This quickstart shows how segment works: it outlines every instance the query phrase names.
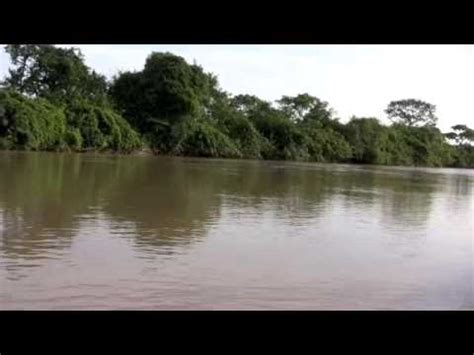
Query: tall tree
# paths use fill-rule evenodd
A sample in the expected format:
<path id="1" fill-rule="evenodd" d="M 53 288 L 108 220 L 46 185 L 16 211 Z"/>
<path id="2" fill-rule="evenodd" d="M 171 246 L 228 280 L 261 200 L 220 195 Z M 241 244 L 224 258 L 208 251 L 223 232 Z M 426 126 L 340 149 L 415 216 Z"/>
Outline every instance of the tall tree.
<path id="1" fill-rule="evenodd" d="M 247 95 L 249 94 L 243 95 L 242 94 L 231 98 L 231 104 L 234 108 L 248 116 L 256 115 L 259 112 L 266 112 L 271 110 L 272 108 L 270 103 L 259 98 L 253 95 Z"/>
<path id="2" fill-rule="evenodd" d="M 306 93 L 292 97 L 290 96 L 284 96 L 276 102 L 279 104 L 281 110 L 286 114 L 294 121 L 303 121 L 305 118 L 325 120 L 330 118 L 332 114 L 332 110 L 328 108 L 328 103 L 321 100 Z"/>
<path id="3" fill-rule="evenodd" d="M 211 101 L 213 91 L 217 85 L 217 80 L 213 75 L 206 73 L 198 65 L 189 65 L 183 58 L 170 53 L 158 53 L 154 52 L 147 59 L 143 70 L 135 73 L 126 72 L 118 75 L 111 86 L 110 93 L 117 105 L 124 111 L 124 115 L 142 131 L 149 129 L 160 122 L 167 124 L 173 124 L 186 118 L 200 116 Z"/>
<path id="4" fill-rule="evenodd" d="M 354 161 L 360 163 L 377 163 L 377 159 L 379 154 L 379 141 L 385 130 L 384 128 L 376 118 L 360 118 L 352 117 L 345 127 L 344 131 L 346 138 L 352 147 Z"/>
<path id="5" fill-rule="evenodd" d="M 405 100 L 391 101 L 385 111 L 392 122 L 399 123 L 409 126 L 414 126 L 420 124 L 435 125 L 437 121 L 437 118 L 435 114 L 436 106 L 420 100 L 412 99 L 403 99 Z"/>
<path id="6" fill-rule="evenodd" d="M 457 145 L 470 145 L 473 141 L 474 143 L 474 130 L 469 128 L 468 126 L 461 124 L 457 124 L 459 125 L 452 126 L 453 131 L 446 134 L 445 135 L 447 138 L 455 141 Z"/>
<path id="7" fill-rule="evenodd" d="M 105 77 L 89 69 L 84 62 L 83 54 L 77 48 L 61 48 L 50 45 L 7 45 L 5 49 L 10 56 L 13 67 L 9 69 L 9 73 L 3 84 L 20 92 L 27 95 L 46 98 L 55 102 L 65 102 L 73 100 L 78 97 L 94 101 L 104 101 L 106 97 L 107 85 Z"/>

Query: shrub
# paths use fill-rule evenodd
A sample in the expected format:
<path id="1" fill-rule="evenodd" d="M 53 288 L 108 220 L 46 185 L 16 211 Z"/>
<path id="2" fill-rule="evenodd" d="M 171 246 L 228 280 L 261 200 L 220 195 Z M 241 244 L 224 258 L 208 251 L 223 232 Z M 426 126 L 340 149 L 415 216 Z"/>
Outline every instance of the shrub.
<path id="1" fill-rule="evenodd" d="M 203 120 L 192 120 L 190 121 L 186 121 L 182 130 L 182 134 L 178 142 L 173 148 L 173 152 L 180 155 L 186 155 L 208 157 L 222 157 L 235 158 L 242 157 L 242 154 L 237 147 L 228 136 L 223 133 L 209 123 Z"/>
<path id="2" fill-rule="evenodd" d="M 76 147 L 80 147 L 84 149 L 96 149 L 100 150 L 109 149 L 116 151 L 130 152 L 135 149 L 139 149 L 143 145 L 138 133 L 134 131 L 125 119 L 108 107 L 100 107 L 84 101 L 77 101 L 66 108 L 67 121 L 72 130 L 68 133 L 69 141 Z"/>
<path id="3" fill-rule="evenodd" d="M 310 160 L 320 162 L 344 162 L 351 158 L 352 154 L 351 146 L 348 144 L 343 135 L 330 128 L 324 129 L 311 129 L 308 133 L 308 148 L 310 156 Z"/>
<path id="4" fill-rule="evenodd" d="M 35 98 L 29 98 L 18 93 L 8 90 L 2 90 L 0 93 L 0 104 L 2 107 L 2 128 L 0 131 L 0 137 L 3 141 L 2 146 L 8 148 L 13 148 L 31 150 L 46 150 L 59 149 L 64 147 L 64 138 L 66 130 L 66 119 L 62 109 L 53 105 L 44 99 Z"/>

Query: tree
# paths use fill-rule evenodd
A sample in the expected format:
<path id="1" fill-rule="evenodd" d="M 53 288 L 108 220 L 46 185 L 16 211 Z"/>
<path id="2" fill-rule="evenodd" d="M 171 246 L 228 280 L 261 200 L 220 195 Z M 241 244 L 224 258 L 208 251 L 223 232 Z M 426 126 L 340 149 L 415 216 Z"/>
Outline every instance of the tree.
<path id="1" fill-rule="evenodd" d="M 255 96 L 251 95 L 237 95 L 231 99 L 230 105 L 239 111 L 243 113 L 248 117 L 254 116 L 259 114 L 263 112 L 269 112 L 272 108 L 270 103 L 266 101 L 262 100 Z"/>
<path id="2" fill-rule="evenodd" d="M 60 149 L 64 146 L 64 138 L 66 131 L 66 118 L 63 110 L 53 105 L 45 99 L 37 98 L 29 98 L 13 90 L 0 90 L 0 105 L 3 113 L 0 118 L 0 146 L 9 149 L 45 150 Z"/>
<path id="3" fill-rule="evenodd" d="M 300 160 L 307 160 L 309 156 L 307 148 L 307 138 L 304 131 L 293 122 L 285 115 L 280 111 L 272 108 L 269 110 L 257 112 L 251 119 L 258 131 L 271 144 L 271 148 L 262 154 L 267 159 Z"/>
<path id="4" fill-rule="evenodd" d="M 143 94 L 142 85 L 141 80 L 142 76 L 140 72 L 121 72 L 113 79 L 113 83 L 110 88 L 109 93 L 112 97 L 116 105 L 131 124 L 140 131 L 144 131 L 146 128 L 146 112 L 143 111 L 147 108 L 145 104 L 146 99 Z"/>
<path id="5" fill-rule="evenodd" d="M 474 130 L 469 128 L 468 126 L 461 124 L 457 124 L 459 125 L 452 126 L 453 131 L 446 134 L 445 135 L 447 138 L 455 141 L 457 145 L 470 145 L 473 141 L 474 143 Z"/>
<path id="6" fill-rule="evenodd" d="M 10 56 L 14 68 L 9 68 L 9 74 L 3 83 L 7 87 L 14 89 L 26 95 L 45 98 L 55 102 L 70 102 L 77 98 L 84 98 L 96 102 L 102 102 L 106 99 L 107 85 L 105 77 L 91 70 L 85 65 L 83 56 L 77 48 L 59 48 L 52 45 L 7 45 L 5 49 Z"/>
<path id="7" fill-rule="evenodd" d="M 420 124 L 435 125 L 437 120 L 435 114 L 436 106 L 420 100 L 412 99 L 404 99 L 406 100 L 392 101 L 390 103 L 385 111 L 392 122 L 399 123 L 409 126 L 413 126 Z"/>
<path id="8" fill-rule="evenodd" d="M 383 134 L 385 127 L 381 125 L 379 121 L 375 118 L 360 118 L 352 117 L 349 123 L 345 127 L 345 134 L 346 138 L 352 147 L 354 161 L 360 163 L 378 163 L 379 147 L 379 141 Z"/>
<path id="9" fill-rule="evenodd" d="M 166 154 L 178 154 L 193 155 L 192 150 L 196 149 L 194 154 L 202 156 L 238 156 L 234 146 L 228 137 L 216 128 L 212 115 L 214 111 L 218 111 L 221 104 L 227 105 L 225 94 L 219 90 L 217 78 L 210 73 L 204 72 L 202 68 L 196 64 L 190 65 L 183 58 L 170 53 L 161 53 L 153 52 L 146 60 L 145 65 L 142 71 L 121 73 L 114 79 L 110 89 L 110 93 L 116 106 L 120 109 L 127 120 L 142 133 L 154 151 Z M 203 146 L 198 144 L 198 139 L 202 139 Z"/>
<path id="10" fill-rule="evenodd" d="M 328 103 L 321 100 L 306 93 L 292 97 L 288 96 L 284 96 L 276 102 L 279 104 L 281 110 L 286 114 L 294 121 L 301 121 L 308 117 L 311 119 L 330 120 L 333 111 L 328 108 Z"/>
<path id="11" fill-rule="evenodd" d="M 217 79 L 211 74 L 203 72 L 202 68 L 196 65 L 190 65 L 181 57 L 168 53 L 160 53 L 154 52 L 147 59 L 143 71 L 133 73 L 129 72 L 121 73 L 115 78 L 111 87 L 110 93 L 118 107 L 123 110 L 125 117 L 143 132 L 151 129 L 161 122 L 168 124 L 174 124 L 188 117 L 196 117 L 202 115 L 211 102 L 213 90 L 217 84 Z"/>
<path id="12" fill-rule="evenodd" d="M 351 147 L 343 135 L 331 128 L 312 128 L 307 132 L 307 140 L 308 152 L 312 161 L 323 162 L 344 162 L 348 160 L 352 157 L 352 152 Z"/>
<path id="13" fill-rule="evenodd" d="M 67 106 L 54 104 L 43 98 L 32 98 L 11 89 L 7 90 L 0 90 L 0 147 L 31 150 L 56 150 L 71 149 L 77 151 L 84 149 L 92 149 L 96 150 L 105 149 L 124 152 L 130 152 L 142 146 L 141 138 L 130 126 L 126 120 L 108 107 L 94 105 L 86 100 L 76 100 Z"/>
<path id="14" fill-rule="evenodd" d="M 400 124 L 396 124 L 389 128 L 391 131 L 396 132 L 396 145 L 398 150 L 404 150 L 404 155 L 409 159 L 405 159 L 403 165 L 427 166 L 445 166 L 450 164 L 452 160 L 452 149 L 446 141 L 444 136 L 438 128 L 428 125 L 417 127 L 412 127 Z"/>
<path id="15" fill-rule="evenodd" d="M 242 157 L 249 158 L 262 158 L 262 152 L 268 148 L 269 142 L 264 139 L 244 112 L 241 106 L 239 110 L 229 94 L 219 90 L 214 93 L 212 102 L 207 113 L 207 119 L 217 128 L 234 142 L 242 154 Z"/>

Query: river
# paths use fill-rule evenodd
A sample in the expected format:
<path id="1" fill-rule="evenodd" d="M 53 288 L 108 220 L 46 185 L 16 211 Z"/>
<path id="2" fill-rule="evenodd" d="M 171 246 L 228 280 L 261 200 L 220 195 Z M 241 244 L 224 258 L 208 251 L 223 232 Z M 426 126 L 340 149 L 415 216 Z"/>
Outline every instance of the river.
<path id="1" fill-rule="evenodd" d="M 80 154 L 0 152 L 0 309 L 332 309 L 473 309 L 473 260 L 474 172 L 470 170 L 231 160 Z"/>

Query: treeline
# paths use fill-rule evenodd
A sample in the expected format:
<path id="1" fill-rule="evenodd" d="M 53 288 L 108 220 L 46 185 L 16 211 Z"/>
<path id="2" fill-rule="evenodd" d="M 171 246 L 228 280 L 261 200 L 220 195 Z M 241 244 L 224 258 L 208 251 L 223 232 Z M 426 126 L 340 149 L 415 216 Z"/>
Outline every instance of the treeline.
<path id="1" fill-rule="evenodd" d="M 168 53 L 151 53 L 141 71 L 120 73 L 110 81 L 86 66 L 82 55 L 76 48 L 65 49 L 47 45 L 7 45 L 6 50 L 11 58 L 12 66 L 0 89 L 0 149 L 98 151 L 131 152 L 147 148 L 158 154 L 212 157 L 339 162 L 396 165 L 474 167 L 474 131 L 465 125 L 455 125 L 452 132 L 444 134 L 436 127 L 435 106 L 419 100 L 410 99 L 391 102 L 386 111 L 392 122 L 391 126 L 382 125 L 376 118 L 354 117 L 346 124 L 340 123 L 327 103 L 306 93 L 292 97 L 284 96 L 274 104 L 250 95 L 231 95 L 220 88 L 216 77 L 195 64 L 190 65 L 181 57 Z"/>

